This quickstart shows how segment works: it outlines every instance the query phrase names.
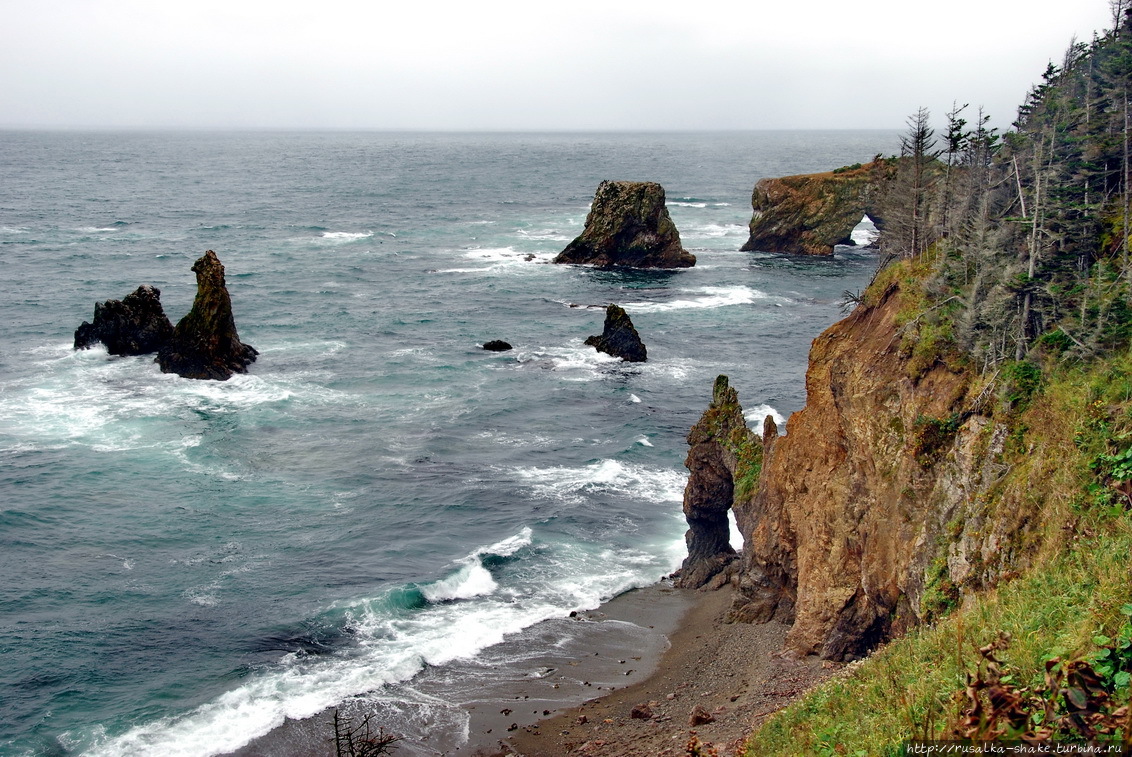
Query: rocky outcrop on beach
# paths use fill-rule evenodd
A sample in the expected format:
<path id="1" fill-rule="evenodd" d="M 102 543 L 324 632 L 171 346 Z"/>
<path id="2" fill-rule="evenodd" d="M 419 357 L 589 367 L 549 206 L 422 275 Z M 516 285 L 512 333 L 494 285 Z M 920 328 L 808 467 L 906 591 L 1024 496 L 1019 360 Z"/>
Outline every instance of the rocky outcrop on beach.
<path id="1" fill-rule="evenodd" d="M 598 187 L 582 234 L 572 241 L 555 259 L 555 263 L 587 264 L 603 268 L 623 267 L 644 268 L 681 268 L 694 266 L 696 258 L 682 248 L 680 235 L 667 210 L 664 190 L 661 185 L 651 182 L 603 181 Z"/>
<path id="2" fill-rule="evenodd" d="M 84 321 L 74 333 L 74 349 L 87 349 L 99 342 L 103 343 L 111 355 L 132 356 L 156 352 L 172 335 L 173 327 L 160 302 L 160 290 L 144 284 L 120 300 L 109 300 L 95 305 L 93 323 Z"/>
<path id="3" fill-rule="evenodd" d="M 170 338 L 159 350 L 157 360 L 163 373 L 176 373 L 186 378 L 226 380 L 236 373 L 246 373 L 248 365 L 256 360 L 257 350 L 240 341 L 235 325 L 229 293 L 226 288 L 223 266 L 213 251 L 209 250 L 191 267 L 197 276 L 198 290 L 191 311 L 178 322 Z"/>
<path id="4" fill-rule="evenodd" d="M 735 476 L 742 457 L 744 471 L 751 471 L 757 476 L 758 461 L 762 454 L 761 444 L 747 428 L 736 390 L 730 387 L 728 377 L 720 375 L 716 380 L 710 405 L 688 434 L 689 451 L 685 463 L 689 471 L 689 478 L 684 491 L 683 510 L 689 528 L 685 536 L 688 553 L 679 571 L 676 583 L 681 588 L 700 588 L 725 571 L 739 557 L 730 543 L 730 524 L 727 515 L 733 504 L 736 485 Z"/>
<path id="5" fill-rule="evenodd" d="M 763 179 L 756 184 L 752 196 L 753 215 L 749 225 L 750 237 L 740 250 L 817 255 L 831 255 L 836 244 L 852 244 L 850 233 L 866 213 L 879 226 L 883 225 L 883 217 L 878 208 L 886 186 L 894 174 L 895 167 L 892 161 L 877 159 L 867 164 L 844 168 L 832 172 Z"/>
<path id="6" fill-rule="evenodd" d="M 606 316 L 602 335 L 589 336 L 584 343 L 595 348 L 599 351 L 630 362 L 645 362 L 647 358 L 647 350 L 625 309 L 611 303 L 606 309 Z"/>

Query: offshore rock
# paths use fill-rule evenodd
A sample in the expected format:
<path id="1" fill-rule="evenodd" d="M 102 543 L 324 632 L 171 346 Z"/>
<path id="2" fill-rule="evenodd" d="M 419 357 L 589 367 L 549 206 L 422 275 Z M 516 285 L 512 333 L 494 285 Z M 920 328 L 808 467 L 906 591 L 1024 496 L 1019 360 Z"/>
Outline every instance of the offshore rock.
<path id="1" fill-rule="evenodd" d="M 575 239 L 554 259 L 554 263 L 588 264 L 603 268 L 622 267 L 647 268 L 681 268 L 694 266 L 696 258 L 682 248 L 679 233 L 666 208 L 664 188 L 654 182 L 603 181 L 598 187 L 582 234 Z"/>
<path id="2" fill-rule="evenodd" d="M 173 328 L 160 303 L 160 291 L 155 287 L 144 285 L 120 300 L 109 300 L 95 305 L 93 323 L 83 322 L 75 332 L 74 349 L 88 349 L 96 342 L 103 343 L 111 355 L 130 356 L 156 352 L 172 336 Z"/>
<path id="3" fill-rule="evenodd" d="M 163 373 L 176 373 L 185 378 L 226 380 L 236 373 L 246 373 L 248 365 L 256 359 L 257 351 L 239 340 L 233 316 L 230 297 L 225 285 L 224 268 L 214 252 L 210 250 L 193 264 L 192 270 L 197 274 L 198 289 L 191 311 L 178 322 L 168 343 L 159 350 L 157 360 Z"/>
<path id="4" fill-rule="evenodd" d="M 645 346 L 627 313 L 620 307 L 611 303 L 606 309 L 606 316 L 602 335 L 589 336 L 585 341 L 586 345 L 594 346 L 597 350 L 630 362 L 645 362 L 647 358 L 647 351 Z"/>
<path id="5" fill-rule="evenodd" d="M 482 349 L 489 351 L 507 351 L 512 349 L 512 345 L 506 341 L 500 340 L 492 340 L 482 344 Z"/>
<path id="6" fill-rule="evenodd" d="M 850 236 L 853 229 L 867 213 L 880 228 L 884 223 L 878 211 L 879 202 L 894 172 L 894 162 L 879 159 L 867 164 L 823 173 L 764 179 L 757 182 L 752 195 L 753 214 L 749 225 L 750 237 L 740 250 L 817 255 L 831 255 L 836 244 L 852 244 Z"/>

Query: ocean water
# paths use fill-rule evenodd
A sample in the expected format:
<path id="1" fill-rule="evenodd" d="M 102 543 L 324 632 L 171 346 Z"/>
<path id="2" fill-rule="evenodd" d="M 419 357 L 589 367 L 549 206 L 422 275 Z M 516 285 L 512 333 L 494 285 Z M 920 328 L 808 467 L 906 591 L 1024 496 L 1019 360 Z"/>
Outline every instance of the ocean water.
<path id="1" fill-rule="evenodd" d="M 391 702 L 384 725 L 409 737 L 400 754 L 436 754 L 460 744 L 466 714 L 447 705 L 441 672 L 483 663 L 520 636 L 533 648 L 561 643 L 553 622 L 671 572 L 683 557 L 684 436 L 706 406 L 716 374 L 728 373 L 754 423 L 769 412 L 784 417 L 803 406 L 806 352 L 812 337 L 838 317 L 842 291 L 864 286 L 876 265 L 871 252 L 848 248 L 822 260 L 736 251 L 745 240 L 751 188 L 760 177 L 824 170 L 896 150 L 896 135 L 884 132 L 769 132 L 698 134 L 0 133 L 0 253 L 4 268 L 0 324 L 0 755 L 214 755 L 237 749 L 281 724 L 362 696 Z M 100 349 L 72 351 L 73 331 L 101 299 L 120 298 L 144 282 L 158 287 L 171 320 L 186 313 L 196 290 L 191 263 L 210 248 L 223 260 L 241 338 L 261 352 L 250 373 L 221 384 L 161 374 L 150 357 L 115 358 Z M 581 229 L 593 191 L 602 179 L 659 180 L 696 268 L 663 272 L 600 271 L 547 264 Z M 601 327 L 606 303 L 625 306 L 649 348 L 649 363 L 626 365 L 582 344 Z M 479 345 L 493 338 L 513 343 L 512 352 L 487 353 Z M 428 695 L 413 685 L 424 670 L 433 676 Z"/>

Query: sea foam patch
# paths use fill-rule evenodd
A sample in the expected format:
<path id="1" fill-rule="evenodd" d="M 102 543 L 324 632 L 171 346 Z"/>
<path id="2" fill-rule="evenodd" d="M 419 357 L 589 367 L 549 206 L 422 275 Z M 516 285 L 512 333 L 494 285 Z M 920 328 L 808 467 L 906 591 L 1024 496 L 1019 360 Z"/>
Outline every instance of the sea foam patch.
<path id="1" fill-rule="evenodd" d="M 758 300 L 769 299 L 765 292 L 742 285 L 735 286 L 711 287 L 678 290 L 683 294 L 692 296 L 664 302 L 630 302 L 623 304 L 624 309 L 631 314 L 664 312 L 688 309 L 709 309 L 750 304 Z"/>
<path id="2" fill-rule="evenodd" d="M 496 578 L 499 588 L 491 594 L 449 598 L 415 609 L 398 608 L 382 597 L 357 601 L 345 608 L 345 620 L 357 645 L 339 654 L 316 655 L 286 654 L 276 665 L 227 692 L 181 716 L 161 718 L 132 728 L 122 735 L 108 737 L 100 726 L 93 727 L 85 739 L 74 738 L 74 744 L 89 744 L 86 754 L 98 757 L 151 757 L 170 755 L 205 757 L 234 751 L 282 724 L 286 718 L 306 719 L 362 693 L 380 699 L 387 686 L 407 681 L 427 666 L 438 667 L 455 660 L 470 659 L 512 635 L 544 620 L 566 617 L 571 611 L 591 609 L 612 596 L 652 582 L 658 572 L 671 571 L 680 562 L 674 551 L 661 549 L 661 556 L 643 550 L 618 549 L 582 543 L 549 542 L 534 560 L 521 560 L 506 578 Z M 531 527 L 525 527 L 512 536 L 474 551 L 468 558 L 515 557 L 535 540 Z"/>
<path id="3" fill-rule="evenodd" d="M 372 231 L 360 232 L 345 232 L 325 231 L 320 234 L 319 239 L 324 242 L 337 244 L 354 242 L 370 238 L 374 235 Z"/>
<path id="4" fill-rule="evenodd" d="M 302 375 L 265 377 L 251 374 L 237 374 L 226 382 L 192 380 L 160 372 L 151 356 L 111 357 L 102 346 L 76 351 L 68 345 L 52 345 L 36 350 L 38 374 L 6 383 L 0 396 L 0 422 L 6 434 L 36 446 L 78 445 L 104 452 L 149 448 L 164 449 L 184 462 L 186 449 L 194 445 L 195 434 L 185 432 L 184 421 L 199 421 L 201 413 L 222 414 L 269 405 L 285 405 L 291 402 L 313 405 L 340 401 L 340 394 Z"/>
<path id="5" fill-rule="evenodd" d="M 585 502 L 588 496 L 598 493 L 630 496 L 650 502 L 665 503 L 682 501 L 687 475 L 679 471 L 624 463 L 609 458 L 589 465 L 578 467 L 522 468 L 515 471 L 519 479 L 526 482 L 536 496 L 572 503 Z"/>
<path id="6" fill-rule="evenodd" d="M 784 428 L 787 419 L 776 409 L 768 404 L 760 404 L 743 411 L 744 417 L 749 427 L 753 428 L 757 433 L 761 433 L 765 417 L 771 416 L 780 431 Z"/>

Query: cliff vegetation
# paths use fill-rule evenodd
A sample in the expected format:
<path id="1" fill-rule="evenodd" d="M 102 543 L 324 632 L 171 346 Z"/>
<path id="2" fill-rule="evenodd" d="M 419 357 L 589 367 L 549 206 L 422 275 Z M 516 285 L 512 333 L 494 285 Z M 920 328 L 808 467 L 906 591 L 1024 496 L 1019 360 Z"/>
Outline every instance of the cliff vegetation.
<path id="1" fill-rule="evenodd" d="M 786 652 L 853 662 L 833 680 L 777 715 L 751 737 L 748 755 L 897 755 L 910 739 L 968 738 L 1114 740 L 1132 748 L 1132 718 L 1128 706 L 1132 659 L 1132 264 L 1130 241 L 1129 86 L 1132 82 L 1132 14 L 1125 0 L 1113 0 L 1113 29 L 1087 43 L 1074 43 L 1028 95 L 1011 130 L 1000 135 L 981 111 L 968 124 L 966 106 L 955 106 L 939 139 L 923 109 L 912 117 L 882 205 L 881 268 L 863 295 L 846 294 L 853 313 L 815 340 L 807 380 L 807 407 L 789 419 L 787 436 L 764 440 L 754 487 L 741 463 L 731 474 L 754 492 L 732 502 L 745 541 L 732 620 L 756 622 L 775 618 L 792 623 Z"/>

